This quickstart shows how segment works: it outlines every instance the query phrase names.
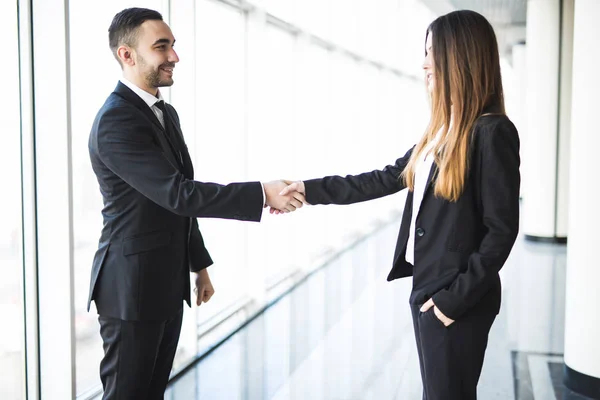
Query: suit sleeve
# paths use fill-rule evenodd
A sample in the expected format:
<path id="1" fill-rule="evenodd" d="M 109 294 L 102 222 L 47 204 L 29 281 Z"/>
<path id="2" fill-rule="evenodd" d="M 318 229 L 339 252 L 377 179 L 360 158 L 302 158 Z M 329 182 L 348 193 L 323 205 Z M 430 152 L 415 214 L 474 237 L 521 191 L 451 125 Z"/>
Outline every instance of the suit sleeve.
<path id="1" fill-rule="evenodd" d="M 344 177 L 338 176 L 330 176 L 318 179 L 314 179 L 305 181 L 306 201 L 310 204 L 314 205 L 319 204 L 326 205 L 331 204 L 346 205 L 371 200 L 395 193 L 405 188 L 403 181 L 400 176 L 407 164 L 412 153 L 413 147 L 401 158 L 397 159 L 395 164 L 386 166 L 383 170 L 377 170 L 357 175 L 348 175 Z"/>
<path id="2" fill-rule="evenodd" d="M 191 218 L 192 224 L 189 243 L 189 267 L 191 272 L 197 272 L 212 265 L 213 261 L 207 249 L 206 249 L 202 235 L 199 229 L 198 223 L 196 218 Z"/>
<path id="3" fill-rule="evenodd" d="M 130 117 L 133 111 L 124 107 L 108 109 L 98 121 L 96 141 L 97 152 L 102 162 L 116 175 L 136 190 L 160 206 L 178 215 L 190 217 L 207 217 L 255 221 L 260 221 L 262 213 L 262 201 L 261 186 L 259 182 L 235 183 L 224 185 L 213 183 L 205 183 L 185 178 L 183 174 L 169 162 L 153 139 L 153 133 L 147 122 Z"/>
<path id="4" fill-rule="evenodd" d="M 467 268 L 464 272 L 460 274 L 448 289 L 444 289 L 432 296 L 434 302 L 443 314 L 452 319 L 456 320 L 466 311 L 472 307 L 489 291 L 496 280 L 499 271 L 506 261 L 517 237 L 519 228 L 519 203 L 520 173 L 519 140 L 517 131 L 510 121 L 504 119 L 481 133 L 480 143 L 480 190 L 483 222 L 485 233 L 477 251 L 470 255 Z"/>

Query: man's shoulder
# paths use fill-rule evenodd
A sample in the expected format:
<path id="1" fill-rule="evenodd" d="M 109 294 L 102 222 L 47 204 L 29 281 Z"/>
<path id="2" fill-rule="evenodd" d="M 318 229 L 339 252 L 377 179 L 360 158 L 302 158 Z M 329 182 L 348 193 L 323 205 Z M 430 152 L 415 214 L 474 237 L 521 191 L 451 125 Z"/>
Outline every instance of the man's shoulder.
<path id="1" fill-rule="evenodd" d="M 100 131 L 107 127 L 119 122 L 123 117 L 127 116 L 135 118 L 135 107 L 127 101 L 113 92 L 107 98 L 98 111 L 93 121 L 90 133 L 91 137 L 97 137 Z"/>
<path id="2" fill-rule="evenodd" d="M 109 95 L 100 109 L 98 114 L 105 113 L 113 109 L 118 108 L 135 108 L 133 104 L 120 95 L 115 91 Z"/>
<path id="3" fill-rule="evenodd" d="M 95 125 L 101 121 L 105 120 L 104 121 L 112 119 L 114 116 L 125 113 L 125 114 L 135 118 L 137 107 L 129 101 L 115 92 L 112 92 L 107 98 L 99 110 L 96 115 L 95 121 Z"/>

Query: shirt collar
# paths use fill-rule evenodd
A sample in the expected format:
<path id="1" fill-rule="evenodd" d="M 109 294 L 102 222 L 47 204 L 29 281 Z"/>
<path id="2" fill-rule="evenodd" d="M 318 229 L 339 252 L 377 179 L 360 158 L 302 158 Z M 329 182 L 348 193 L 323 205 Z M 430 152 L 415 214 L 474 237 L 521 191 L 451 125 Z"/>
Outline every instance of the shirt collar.
<path id="1" fill-rule="evenodd" d="M 136 85 L 124 77 L 119 80 L 136 94 L 150 107 L 154 106 L 157 101 L 164 100 L 159 89 L 157 98 L 153 95 L 140 88 Z"/>

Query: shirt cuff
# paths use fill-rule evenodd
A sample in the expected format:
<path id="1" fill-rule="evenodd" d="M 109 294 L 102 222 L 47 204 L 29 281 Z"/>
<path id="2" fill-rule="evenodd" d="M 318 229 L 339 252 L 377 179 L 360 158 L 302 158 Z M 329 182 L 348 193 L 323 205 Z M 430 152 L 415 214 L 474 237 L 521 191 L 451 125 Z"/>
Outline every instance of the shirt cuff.
<path id="1" fill-rule="evenodd" d="M 262 190 L 263 200 L 263 208 L 266 207 L 266 195 L 264 187 L 264 184 L 261 182 L 260 182 Z"/>

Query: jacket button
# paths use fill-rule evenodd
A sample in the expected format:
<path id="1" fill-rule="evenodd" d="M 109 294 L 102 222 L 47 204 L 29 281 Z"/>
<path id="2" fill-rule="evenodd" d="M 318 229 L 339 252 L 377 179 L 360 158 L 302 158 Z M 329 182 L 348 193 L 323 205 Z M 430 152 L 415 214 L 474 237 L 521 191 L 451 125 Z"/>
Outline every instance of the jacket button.
<path id="1" fill-rule="evenodd" d="M 416 234 L 420 237 L 424 236 L 425 232 L 422 228 L 417 228 L 416 230 Z"/>

